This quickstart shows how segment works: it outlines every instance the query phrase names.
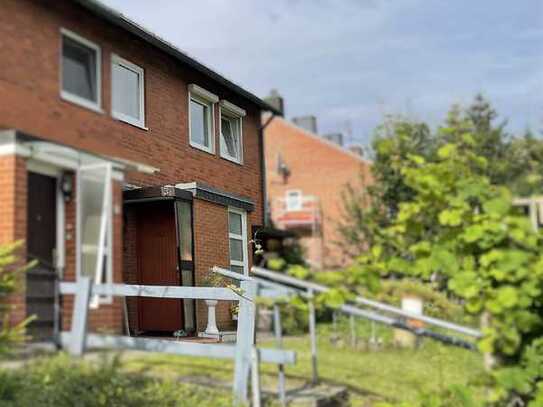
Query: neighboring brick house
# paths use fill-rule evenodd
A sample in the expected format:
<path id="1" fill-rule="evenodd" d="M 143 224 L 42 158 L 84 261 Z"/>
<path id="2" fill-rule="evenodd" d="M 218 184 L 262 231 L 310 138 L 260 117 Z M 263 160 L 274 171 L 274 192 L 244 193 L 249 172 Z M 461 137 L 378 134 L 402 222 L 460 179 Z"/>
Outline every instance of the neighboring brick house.
<path id="1" fill-rule="evenodd" d="M 125 283 L 201 285 L 210 268 L 216 265 L 247 273 L 251 264 L 250 231 L 264 222 L 263 138 L 260 119 L 263 111 L 275 111 L 260 99 L 114 11 L 93 0 L 61 1 L 3 0 L 0 6 L 0 229 L 0 244 L 21 239 L 26 240 L 23 257 L 39 259 L 39 265 L 25 277 L 22 291 L 10 299 L 17 307 L 12 316 L 14 322 L 34 313 L 38 316 L 32 327 L 36 337 L 49 338 L 60 329 L 70 329 L 73 296 L 58 297 L 53 291 L 55 275 L 68 282 L 86 274 L 97 281 Z M 124 299 L 94 298 L 90 321 L 91 329 L 121 332 L 129 322 L 131 333 L 152 332 L 171 334 L 175 330 L 200 331 L 205 328 L 207 308 L 203 302 L 153 299 Z M 218 309 L 219 328 L 233 327 L 229 304 L 223 302 Z"/>
<path id="2" fill-rule="evenodd" d="M 358 188 L 362 182 L 366 184 L 371 182 L 371 163 L 354 153 L 314 133 L 304 129 L 280 117 L 274 117 L 266 127 L 264 133 L 265 137 L 266 177 L 269 211 L 275 227 L 296 232 L 305 251 L 309 264 L 316 269 L 339 267 L 350 262 L 336 244 L 340 238 L 336 228 L 343 217 L 342 194 L 347 184 Z"/>

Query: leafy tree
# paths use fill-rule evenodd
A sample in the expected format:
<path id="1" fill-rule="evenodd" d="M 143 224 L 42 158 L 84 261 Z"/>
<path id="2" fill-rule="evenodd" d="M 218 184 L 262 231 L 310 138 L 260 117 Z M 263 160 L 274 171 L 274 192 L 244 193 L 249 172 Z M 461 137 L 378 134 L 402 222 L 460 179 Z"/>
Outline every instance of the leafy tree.
<path id="1" fill-rule="evenodd" d="M 342 194 L 342 215 L 337 227 L 340 236 L 336 244 L 346 255 L 352 258 L 371 247 L 378 231 L 387 226 L 394 217 L 398 210 L 398 203 L 410 200 L 413 195 L 412 189 L 406 184 L 400 170 L 411 155 L 431 156 L 435 149 L 435 140 L 432 136 L 428 126 L 423 123 L 409 121 L 400 117 L 388 117 L 383 125 L 377 128 L 372 145 L 374 156 L 372 171 L 373 182 L 368 188 L 366 180 L 362 174 L 358 185 L 348 184 Z"/>
<path id="2" fill-rule="evenodd" d="M 427 281 L 431 279 L 440 281 L 446 292 L 463 300 L 465 311 L 475 315 L 486 315 L 489 322 L 479 343 L 481 351 L 493 355 L 496 360 L 492 374 L 492 389 L 487 402 L 501 406 L 518 399 L 530 406 L 537 406 L 543 395 L 543 377 L 542 373 L 543 347 L 541 337 L 543 333 L 543 236 L 533 231 L 527 218 L 516 213 L 512 205 L 512 195 L 506 187 L 493 185 L 485 171 L 488 161 L 476 153 L 477 143 L 471 134 L 465 132 L 459 142 L 443 144 L 438 150 L 436 160 L 429 162 L 420 156 L 412 156 L 409 163 L 402 170 L 406 184 L 415 192 L 410 201 L 400 203 L 397 216 L 383 233 L 381 242 L 359 258 L 357 264 L 350 269 L 350 281 L 368 281 L 368 274 L 384 276 L 394 273 Z M 446 133 L 452 129 L 441 129 Z"/>
<path id="3" fill-rule="evenodd" d="M 424 123 L 411 121 L 397 117 L 388 117 L 383 125 L 378 127 L 372 143 L 374 158 L 372 167 L 373 185 L 364 188 L 364 184 L 347 186 L 342 197 L 343 207 L 343 215 L 337 226 L 340 237 L 338 245 L 346 254 L 355 255 L 369 248 L 380 230 L 387 225 L 397 216 L 399 203 L 411 201 L 415 193 L 407 182 L 402 169 L 409 164 L 411 156 L 418 156 L 429 162 L 435 160 L 437 149 L 446 144 L 461 144 L 465 134 L 471 134 L 473 142 L 469 150 L 486 160 L 486 166 L 475 166 L 470 169 L 489 178 L 490 183 L 497 185 L 507 185 L 515 195 L 525 196 L 543 192 L 543 141 L 534 137 L 528 132 L 521 138 L 512 138 L 505 130 L 506 121 L 497 122 L 499 114 L 482 95 L 477 95 L 471 105 L 464 109 L 457 105 L 452 106 L 443 125 L 435 133 Z"/>
<path id="4" fill-rule="evenodd" d="M 515 194 L 519 196 L 527 196 L 541 194 L 543 191 L 543 141 L 537 138 L 528 130 L 523 136 L 512 140 L 509 145 L 507 161 L 508 165 L 508 170 L 507 183 Z"/>
<path id="5" fill-rule="evenodd" d="M 341 195 L 342 211 L 341 218 L 337 226 L 340 238 L 336 243 L 338 246 L 348 258 L 353 258 L 362 252 L 366 251 L 373 243 L 373 232 L 376 228 L 374 223 L 379 221 L 383 223 L 385 218 L 383 214 L 375 211 L 381 211 L 381 207 L 375 204 L 377 200 L 373 199 L 365 185 L 363 177 L 360 180 L 360 185 L 354 186 L 348 183 Z"/>
<path id="6" fill-rule="evenodd" d="M 401 169 L 412 154 L 430 158 L 435 152 L 435 140 L 426 124 L 403 119 L 390 117 L 384 124 L 377 129 L 372 145 L 375 155 L 372 167 L 372 173 L 375 181 L 369 192 L 373 199 L 377 200 L 384 209 L 384 215 L 389 219 L 394 217 L 397 212 L 399 202 L 409 201 L 413 195 L 413 191 L 405 182 Z"/>
<path id="7" fill-rule="evenodd" d="M 510 136 L 505 130 L 506 121 L 495 123 L 498 117 L 497 112 L 482 95 L 478 94 L 466 109 L 461 109 L 458 105 L 453 105 L 449 112 L 443 128 L 436 136 L 440 145 L 448 143 L 459 143 L 465 133 L 471 133 L 474 142 L 471 150 L 479 156 L 487 159 L 487 165 L 479 170 L 490 179 L 492 184 L 504 184 L 509 176 L 509 168 L 510 164 L 507 159 L 508 155 Z"/>

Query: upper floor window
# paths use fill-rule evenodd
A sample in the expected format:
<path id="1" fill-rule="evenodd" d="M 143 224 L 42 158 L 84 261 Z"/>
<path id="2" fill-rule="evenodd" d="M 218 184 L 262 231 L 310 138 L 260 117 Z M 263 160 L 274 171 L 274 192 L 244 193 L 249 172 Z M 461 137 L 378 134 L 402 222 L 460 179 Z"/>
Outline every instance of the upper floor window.
<path id="1" fill-rule="evenodd" d="M 246 212 L 239 209 L 229 208 L 228 212 L 229 238 L 230 266 L 231 270 L 248 276 L 247 224 Z"/>
<path id="2" fill-rule="evenodd" d="M 190 144 L 195 147 L 201 149 L 210 153 L 214 153 L 214 104 L 218 102 L 218 97 L 202 88 L 192 83 L 189 87 L 189 134 Z"/>
<path id="3" fill-rule="evenodd" d="M 62 82 L 61 95 L 64 99 L 95 110 L 100 110 L 101 98 L 101 77 L 100 73 L 101 59 L 101 55 L 100 48 L 95 44 L 68 30 L 62 29 L 62 70 L 61 74 Z"/>
<path id="4" fill-rule="evenodd" d="M 112 116 L 118 119 L 139 127 L 145 127 L 144 90 L 144 72 L 142 68 L 123 59 L 116 55 L 112 55 Z"/>
<path id="5" fill-rule="evenodd" d="M 220 134 L 220 153 L 221 157 L 241 164 L 243 156 L 242 129 L 242 117 L 246 114 L 244 110 L 226 101 L 222 100 L 220 104 L 221 131 Z"/>
<path id="6" fill-rule="evenodd" d="M 289 211 L 294 211 L 301 210 L 302 208 L 302 194 L 300 190 L 290 190 L 286 192 L 286 210 Z"/>

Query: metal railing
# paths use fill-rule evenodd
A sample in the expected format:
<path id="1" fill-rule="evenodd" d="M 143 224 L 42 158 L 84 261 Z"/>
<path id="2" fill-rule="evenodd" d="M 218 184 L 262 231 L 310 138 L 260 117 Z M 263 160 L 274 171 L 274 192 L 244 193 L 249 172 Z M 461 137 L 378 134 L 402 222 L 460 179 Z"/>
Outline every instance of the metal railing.
<path id="1" fill-rule="evenodd" d="M 233 359 L 235 360 L 233 389 L 234 405 L 248 402 L 248 388 L 250 368 L 253 359 L 282 365 L 295 363 L 295 352 L 272 349 L 259 349 L 254 346 L 255 320 L 256 306 L 255 302 L 257 285 L 250 279 L 240 281 L 240 291 L 228 288 L 210 287 L 161 286 L 118 284 L 94 285 L 89 277 L 80 277 L 78 282 L 60 282 L 60 293 L 64 295 L 75 295 L 71 331 L 61 333 L 61 343 L 72 355 L 81 356 L 88 347 L 114 349 L 130 349 L 159 352 L 181 355 Z M 87 331 L 90 298 L 95 295 L 128 296 L 163 298 L 225 300 L 239 302 L 239 312 L 237 332 L 235 345 L 195 343 L 125 336 L 90 334 Z"/>

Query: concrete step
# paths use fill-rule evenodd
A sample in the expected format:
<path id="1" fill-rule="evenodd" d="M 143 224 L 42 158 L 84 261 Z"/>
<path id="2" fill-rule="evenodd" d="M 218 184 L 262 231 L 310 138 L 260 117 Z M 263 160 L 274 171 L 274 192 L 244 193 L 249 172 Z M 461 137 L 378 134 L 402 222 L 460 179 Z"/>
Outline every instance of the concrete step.
<path id="1" fill-rule="evenodd" d="M 348 400 L 349 398 L 347 388 L 322 384 L 321 384 L 320 385 L 308 387 L 288 393 L 289 407 L 346 407 L 349 405 Z"/>

